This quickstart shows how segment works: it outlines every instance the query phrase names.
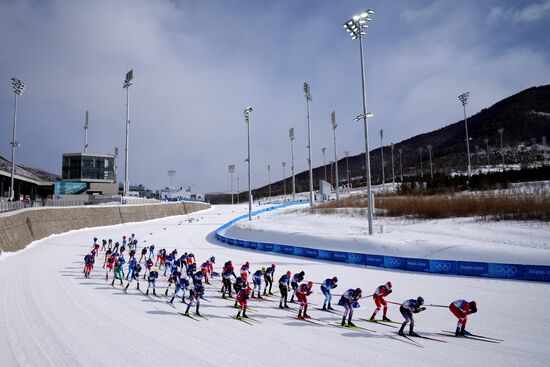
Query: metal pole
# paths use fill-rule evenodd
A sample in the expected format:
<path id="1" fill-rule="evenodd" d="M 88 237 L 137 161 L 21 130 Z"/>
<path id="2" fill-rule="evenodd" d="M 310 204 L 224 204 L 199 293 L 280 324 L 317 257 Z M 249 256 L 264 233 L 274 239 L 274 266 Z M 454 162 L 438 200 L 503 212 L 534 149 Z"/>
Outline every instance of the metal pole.
<path id="1" fill-rule="evenodd" d="M 270 165 L 267 165 L 268 173 L 268 184 L 269 198 L 269 202 L 272 203 L 271 190 L 271 186 L 270 169 Z"/>
<path id="2" fill-rule="evenodd" d="M 487 138 L 485 138 L 484 141 L 486 145 L 486 150 L 487 158 L 488 170 L 490 167 L 490 156 L 489 147 L 488 142 L 489 144 L 489 139 Z"/>
<path id="3" fill-rule="evenodd" d="M 85 114 L 85 123 L 84 127 L 85 133 L 85 138 L 84 153 L 87 153 L 88 145 L 88 132 L 89 116 L 88 109 Z"/>
<path id="4" fill-rule="evenodd" d="M 432 145 L 427 145 L 428 153 L 429 151 L 429 156 L 430 168 L 431 180 L 433 180 L 433 168 L 431 152 L 432 150 Z"/>
<path id="5" fill-rule="evenodd" d="M 306 83 L 304 83 L 304 88 L 306 92 L 307 117 L 308 131 L 308 153 L 309 175 L 309 184 L 310 192 L 309 194 L 310 206 L 313 206 L 314 201 L 313 192 L 313 176 L 312 169 L 311 138 L 310 115 L 310 106 L 309 106 L 311 98 L 309 85 Z"/>
<path id="6" fill-rule="evenodd" d="M 231 177 L 231 204 L 234 205 L 233 187 L 233 171 L 230 171 Z"/>
<path id="7" fill-rule="evenodd" d="M 500 128 L 497 130 L 500 135 L 501 151 L 502 163 L 502 167 L 504 171 L 505 168 L 504 156 L 503 143 L 503 133 L 504 129 L 502 128 Z"/>
<path id="8" fill-rule="evenodd" d="M 369 235 L 373 235 L 373 206 L 374 204 L 371 191 L 370 163 L 370 156 L 368 138 L 367 113 L 367 103 L 365 89 L 365 74 L 364 69 L 363 46 L 363 38 L 361 34 L 359 34 L 360 46 L 361 74 L 362 89 L 363 105 L 363 116 L 365 139 L 365 150 L 367 185 L 368 207 L 368 227 Z"/>
<path id="9" fill-rule="evenodd" d="M 237 177 L 237 203 L 240 204 L 240 197 L 239 182 L 239 177 Z"/>
<path id="10" fill-rule="evenodd" d="M 327 172 L 326 165 L 325 152 L 326 148 L 324 147 L 320 150 L 322 150 L 323 157 L 324 173 L 324 180 L 327 181 Z"/>
<path id="11" fill-rule="evenodd" d="M 380 148 L 381 152 L 381 161 L 382 177 L 382 181 L 383 189 L 385 192 L 385 171 L 384 167 L 385 165 L 383 151 L 383 129 L 381 129 L 380 132 L 381 144 Z"/>
<path id="12" fill-rule="evenodd" d="M 336 128 L 333 129 L 334 134 L 334 138 L 335 164 L 335 171 L 336 191 L 336 198 L 338 201 L 340 197 L 339 188 L 339 183 L 338 164 L 337 149 L 336 132 Z"/>
<path id="13" fill-rule="evenodd" d="M 253 197 L 252 199 L 251 186 L 251 165 L 250 158 L 251 160 L 250 143 L 250 125 L 249 118 L 247 115 L 247 126 L 248 146 L 248 160 L 247 158 L 248 166 L 248 188 L 249 196 L 248 194 L 249 200 L 249 221 L 251 221 L 252 203 Z"/>
<path id="14" fill-rule="evenodd" d="M 286 179 L 285 168 L 286 162 L 282 162 L 283 170 L 283 202 L 286 202 Z"/>
<path id="15" fill-rule="evenodd" d="M 468 128 L 466 114 L 465 105 L 466 107 L 468 96 L 469 98 L 469 92 L 465 92 L 467 93 L 464 93 L 458 97 L 461 102 L 462 102 L 464 115 L 465 128 L 466 138 L 467 156 L 468 158 L 468 176 L 471 177 L 471 169 L 470 154 L 469 143 Z"/>
<path id="16" fill-rule="evenodd" d="M 392 184 L 395 185 L 395 180 L 394 163 L 394 145 L 395 144 L 391 143 L 391 152 L 392 176 Z"/>
<path id="17" fill-rule="evenodd" d="M 291 161 L 292 181 L 292 198 L 294 202 L 295 200 L 295 195 L 296 191 L 295 186 L 295 176 L 294 157 L 294 136 L 293 136 L 290 138 L 291 142 Z"/>
<path id="18" fill-rule="evenodd" d="M 12 140 L 11 144 L 12 146 L 12 157 L 11 161 L 12 165 L 11 170 L 11 175 L 9 195 L 9 198 L 12 202 L 14 199 L 14 187 L 15 165 L 15 156 L 17 144 L 16 139 L 16 132 L 17 110 L 17 98 L 18 94 L 15 92 L 15 98 L 13 118 Z"/>
<path id="19" fill-rule="evenodd" d="M 126 86 L 127 95 L 126 108 L 126 134 L 125 157 L 125 179 L 124 183 L 123 196 L 128 196 L 129 192 L 128 166 L 129 154 L 129 130 L 130 126 L 129 109 L 129 86 Z"/>
<path id="20" fill-rule="evenodd" d="M 349 188 L 350 183 L 349 170 L 349 151 L 345 151 L 346 159 L 346 166 L 347 180 L 348 190 Z"/>

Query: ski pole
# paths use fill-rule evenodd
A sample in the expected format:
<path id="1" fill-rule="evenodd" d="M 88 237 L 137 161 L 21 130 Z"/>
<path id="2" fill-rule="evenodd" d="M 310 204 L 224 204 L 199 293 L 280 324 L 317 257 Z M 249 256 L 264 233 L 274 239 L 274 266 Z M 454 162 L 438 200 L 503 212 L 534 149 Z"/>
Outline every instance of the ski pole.
<path id="1" fill-rule="evenodd" d="M 429 304 L 425 306 L 432 307 L 437 307 L 444 308 L 448 308 L 448 306 L 442 305 L 433 304 Z"/>

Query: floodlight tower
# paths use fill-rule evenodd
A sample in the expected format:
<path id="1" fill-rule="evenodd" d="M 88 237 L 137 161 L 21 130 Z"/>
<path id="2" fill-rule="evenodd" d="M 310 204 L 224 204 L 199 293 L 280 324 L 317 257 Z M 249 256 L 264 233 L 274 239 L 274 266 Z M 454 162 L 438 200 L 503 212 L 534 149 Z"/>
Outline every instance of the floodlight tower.
<path id="1" fill-rule="evenodd" d="M 313 176 L 312 169 L 311 138 L 310 115 L 310 103 L 312 100 L 309 84 L 305 81 L 303 87 L 305 98 L 306 98 L 307 112 L 308 136 L 308 153 L 309 175 L 309 185 L 310 191 L 309 196 L 310 206 L 313 206 L 314 199 L 313 194 Z"/>
<path id="2" fill-rule="evenodd" d="M 385 192 L 385 166 L 384 162 L 383 139 L 383 129 L 380 129 L 380 134 L 381 144 L 380 148 L 381 154 L 381 160 L 382 178 L 382 183 L 383 189 Z"/>
<path id="3" fill-rule="evenodd" d="M 283 202 L 286 202 L 286 175 L 285 170 L 286 162 L 283 161 L 282 163 L 283 171 Z"/>
<path id="4" fill-rule="evenodd" d="M 251 192 L 251 165 L 250 158 L 251 160 L 250 143 L 250 114 L 253 110 L 252 107 L 245 107 L 244 112 L 244 121 L 247 126 L 248 156 L 247 160 L 248 166 L 248 183 L 249 213 L 248 217 L 251 222 L 252 202 L 253 198 Z"/>
<path id="5" fill-rule="evenodd" d="M 333 131 L 334 142 L 334 146 L 335 178 L 336 194 L 336 198 L 338 201 L 340 197 L 339 192 L 339 183 L 338 166 L 337 149 L 336 132 L 337 124 L 336 122 L 335 111 L 332 111 L 331 116 L 331 124 Z"/>
<path id="6" fill-rule="evenodd" d="M 268 175 L 268 183 L 269 199 L 269 200 L 270 205 L 272 201 L 271 190 L 271 182 L 270 169 L 270 165 L 267 165 Z"/>
<path id="7" fill-rule="evenodd" d="M 128 196 L 129 192 L 128 164 L 129 152 L 129 130 L 130 126 L 129 107 L 129 87 L 134 84 L 132 83 L 133 77 L 133 69 L 131 69 L 126 73 L 125 80 L 123 86 L 127 93 L 126 108 L 126 136 L 125 159 L 125 177 L 123 191 L 123 196 Z"/>
<path id="8" fill-rule="evenodd" d="M 11 79 L 15 97 L 14 106 L 13 120 L 12 139 L 11 143 L 12 147 L 11 172 L 10 186 L 9 195 L 9 200 L 12 201 L 14 200 L 14 187 L 15 165 L 15 158 L 16 148 L 20 146 L 20 145 L 16 140 L 17 111 L 18 103 L 18 96 L 21 96 L 25 88 L 25 84 L 18 79 L 13 77 Z"/>
<path id="9" fill-rule="evenodd" d="M 326 160 L 326 154 L 325 156 L 326 149 L 327 148 L 323 147 L 321 149 L 323 156 L 324 173 L 324 180 L 327 181 L 327 177 Z"/>
<path id="10" fill-rule="evenodd" d="M 87 153 L 88 145 L 88 136 L 89 118 L 89 112 L 90 111 L 86 110 L 85 115 L 85 121 L 84 128 L 85 136 L 84 153 Z"/>
<path id="11" fill-rule="evenodd" d="M 349 170 L 349 151 L 345 151 L 346 161 L 346 166 L 347 180 L 348 190 L 349 188 L 350 183 Z"/>
<path id="12" fill-rule="evenodd" d="M 392 183 L 395 187 L 395 179 L 394 162 L 394 144 L 392 141 L 391 146 L 391 155 L 392 173 Z"/>
<path id="13" fill-rule="evenodd" d="M 292 183 L 292 200 L 295 201 L 295 181 L 294 152 L 294 141 L 295 137 L 294 132 L 294 128 L 290 128 L 289 131 L 289 137 L 291 145 L 291 163 Z"/>
<path id="14" fill-rule="evenodd" d="M 358 15 L 354 16 L 343 25 L 344 28 L 353 40 L 359 38 L 360 51 L 361 75 L 362 90 L 363 112 L 359 117 L 363 119 L 365 142 L 365 156 L 366 162 L 365 166 L 367 179 L 368 211 L 368 219 L 369 235 L 373 235 L 373 205 L 371 189 L 370 164 L 370 160 L 368 138 L 368 131 L 367 120 L 368 116 L 366 95 L 365 90 L 365 75 L 364 68 L 363 45 L 363 36 L 366 35 L 367 22 L 372 20 L 371 16 L 375 12 L 369 8 L 368 10 Z"/>
<path id="15" fill-rule="evenodd" d="M 458 96 L 458 97 L 461 102 L 463 106 L 464 116 L 465 127 L 466 139 L 467 154 L 468 160 L 468 176 L 471 177 L 471 172 L 470 153 L 469 144 L 468 127 L 466 115 L 466 111 L 465 107 L 469 96 L 469 92 L 466 92 L 462 94 Z"/>
<path id="16" fill-rule="evenodd" d="M 231 188 L 231 203 L 233 206 L 234 202 L 234 198 L 233 193 L 234 195 L 233 188 L 233 175 L 235 171 L 235 165 L 233 164 L 229 165 L 228 166 L 228 172 L 230 173 L 231 179 L 230 190 Z"/>

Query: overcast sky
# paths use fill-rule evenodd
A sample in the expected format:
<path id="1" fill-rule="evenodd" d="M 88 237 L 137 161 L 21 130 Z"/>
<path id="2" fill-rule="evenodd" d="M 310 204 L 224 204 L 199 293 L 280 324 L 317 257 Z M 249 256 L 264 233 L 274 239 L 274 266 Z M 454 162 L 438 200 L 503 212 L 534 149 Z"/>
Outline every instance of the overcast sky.
<path id="1" fill-rule="evenodd" d="M 124 179 L 125 109 L 124 76 L 129 67 L 134 69 L 135 84 L 130 88 L 130 182 L 156 188 L 168 185 L 167 170 L 176 170 L 175 186 L 194 185 L 195 192 L 229 191 L 228 165 L 234 163 L 243 189 L 246 183 L 246 127 L 241 116 L 244 106 L 252 105 L 251 126 L 253 188 L 268 183 L 267 164 L 271 164 L 272 180 L 282 179 L 282 161 L 290 161 L 289 127 L 296 128 L 295 157 L 296 172 L 307 169 L 307 125 L 303 82 L 309 81 L 313 98 L 311 114 L 314 167 L 322 164 L 321 146 L 333 157 L 330 112 L 336 110 L 339 157 L 348 149 L 354 156 L 364 149 L 362 125 L 351 121 L 362 110 L 360 76 L 359 43 L 348 38 L 341 25 L 353 15 L 369 8 L 376 10 L 365 39 L 368 108 L 376 116 L 370 120 L 370 148 L 380 147 L 379 129 L 384 128 L 384 143 L 397 142 L 462 119 L 462 108 L 456 96 L 470 90 L 469 115 L 530 86 L 550 83 L 550 1 L 476 1 L 358 1 L 348 0 L 226 1 L 154 1 L 0 0 L 0 154 L 9 159 L 14 95 L 9 81 L 14 75 L 28 86 L 19 102 L 17 141 L 21 143 L 15 162 L 61 173 L 61 153 L 83 151 L 85 110 L 90 110 L 89 151 L 103 153 L 120 148 L 119 181 Z"/>

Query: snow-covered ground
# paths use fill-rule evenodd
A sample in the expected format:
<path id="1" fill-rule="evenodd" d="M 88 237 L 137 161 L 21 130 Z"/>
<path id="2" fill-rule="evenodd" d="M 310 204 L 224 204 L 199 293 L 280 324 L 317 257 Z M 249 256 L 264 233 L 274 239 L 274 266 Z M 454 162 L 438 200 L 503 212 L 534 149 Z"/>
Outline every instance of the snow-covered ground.
<path id="1" fill-rule="evenodd" d="M 380 366 L 547 366 L 550 358 L 548 325 L 550 321 L 550 288 L 549 284 L 411 273 L 359 267 L 251 251 L 225 246 L 213 239 L 214 229 L 236 216 L 246 212 L 245 205 L 235 206 L 219 206 L 209 211 L 190 214 L 199 221 L 188 222 L 186 215 L 139 223 L 83 230 L 50 237 L 25 250 L 0 260 L 0 366 L 142 366 L 183 364 L 193 366 L 363 366 L 373 364 Z M 185 306 L 177 302 L 175 310 L 162 298 L 148 297 L 132 288 L 125 294 L 119 285 L 113 288 L 103 280 L 103 269 L 97 264 L 89 280 L 82 275 L 82 257 L 90 250 L 92 237 L 119 239 L 134 232 L 142 244 L 156 243 L 156 247 L 194 252 L 199 262 L 214 254 L 218 265 L 231 258 L 237 267 L 248 259 L 253 270 L 272 263 L 277 264 L 276 279 L 287 270 L 294 272 L 305 270 L 307 280 L 320 281 L 335 275 L 341 279 L 335 293 L 360 286 L 366 295 L 390 279 L 395 289 L 388 299 L 397 302 L 422 295 L 428 304 L 447 304 L 458 298 L 477 301 L 479 312 L 471 316 L 467 326 L 470 331 L 503 339 L 499 344 L 436 335 L 443 330 L 453 330 L 456 320 L 447 309 L 432 307 L 416 316 L 416 330 L 422 334 L 444 339 L 447 343 L 418 339 L 418 347 L 394 333 L 397 329 L 357 320 L 369 317 L 374 307 L 371 298 L 364 299 L 354 315 L 357 324 L 376 331 L 366 332 L 330 326 L 341 320 L 339 315 L 327 314 L 315 309 L 323 302 L 318 290 L 309 298 L 314 303 L 309 313 L 323 322 L 319 325 L 297 320 L 294 313 L 278 309 L 273 301 L 252 301 L 250 315 L 262 322 L 249 325 L 231 318 L 236 312 L 231 303 L 220 298 L 218 281 L 206 288 L 206 300 L 200 307 L 207 319 L 196 321 L 180 315 Z M 390 305 L 388 316 L 395 320 L 402 320 L 396 305 Z M 161 276 L 160 289 L 165 285 L 165 278 Z M 428 240 L 434 234 L 424 234 Z"/>
<path id="2" fill-rule="evenodd" d="M 550 265 L 550 226 L 544 223 L 532 222 L 485 221 L 474 218 L 459 218 L 439 220 L 416 220 L 397 218 L 376 218 L 373 223 L 374 232 L 373 236 L 368 236 L 368 225 L 365 214 L 353 209 L 341 209 L 333 214 L 310 214 L 306 212 L 307 204 L 300 209 L 294 207 L 262 214 L 261 220 L 241 221 L 226 230 L 224 234 L 229 237 L 261 242 L 285 244 L 322 249 L 416 258 L 492 262 Z"/>

